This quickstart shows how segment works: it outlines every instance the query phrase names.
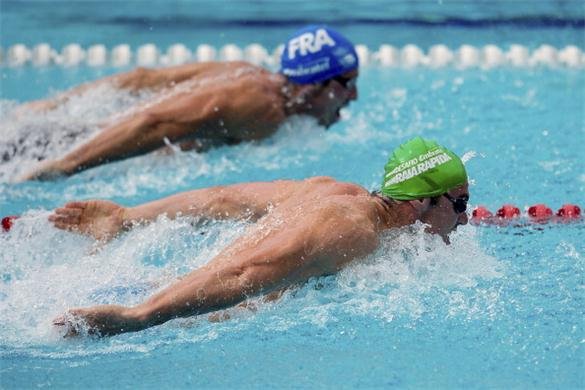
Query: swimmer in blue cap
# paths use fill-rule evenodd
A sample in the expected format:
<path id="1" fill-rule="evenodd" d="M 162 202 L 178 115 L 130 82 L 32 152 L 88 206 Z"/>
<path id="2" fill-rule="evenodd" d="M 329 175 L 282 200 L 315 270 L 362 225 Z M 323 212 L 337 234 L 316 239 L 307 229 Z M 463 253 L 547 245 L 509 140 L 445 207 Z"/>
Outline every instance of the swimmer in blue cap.
<path id="1" fill-rule="evenodd" d="M 339 33 L 325 26 L 308 26 L 298 31 L 289 38 L 281 56 L 281 66 L 280 73 L 286 76 L 289 82 L 289 87 L 293 91 L 288 93 L 292 111 L 316 117 L 321 125 L 328 127 L 340 119 L 340 110 L 352 100 L 357 99 L 357 92 L 356 83 L 358 75 L 359 60 L 353 44 Z"/>
<path id="2" fill-rule="evenodd" d="M 358 56 L 352 43 L 336 31 L 324 26 L 308 26 L 298 31 L 289 38 L 281 57 L 281 68 L 280 72 L 287 76 L 295 84 L 308 84 L 319 83 L 339 77 L 344 74 L 353 75 L 359 64 Z"/>
<path id="3" fill-rule="evenodd" d="M 46 161 L 33 171 L 23 176 L 20 180 L 45 179 L 72 174 L 102 164 L 143 154 L 165 146 L 169 142 L 178 143 L 183 149 L 190 148 L 202 151 L 210 147 L 261 139 L 272 135 L 287 118 L 294 115 L 307 115 L 316 118 L 320 125 L 328 127 L 340 119 L 339 110 L 357 98 L 358 57 L 352 44 L 338 32 L 325 26 L 308 26 L 293 34 L 287 42 L 281 58 L 281 70 L 276 74 L 247 62 L 215 62 L 195 63 L 160 69 L 141 68 L 78 87 L 51 100 L 32 102 L 21 108 L 47 112 L 100 84 L 109 84 L 115 88 L 133 91 L 152 91 L 150 101 L 142 101 L 125 113 L 116 113 L 116 119 L 110 119 L 96 136 L 59 159 Z"/>

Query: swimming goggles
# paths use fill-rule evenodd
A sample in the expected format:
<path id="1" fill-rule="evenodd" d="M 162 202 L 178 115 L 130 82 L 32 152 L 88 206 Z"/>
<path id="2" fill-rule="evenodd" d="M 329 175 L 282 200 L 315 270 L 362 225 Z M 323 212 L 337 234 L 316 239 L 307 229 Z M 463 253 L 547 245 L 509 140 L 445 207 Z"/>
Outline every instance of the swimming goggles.
<path id="1" fill-rule="evenodd" d="M 458 214 L 460 214 L 466 212 L 467 208 L 468 199 L 460 198 L 454 198 L 447 193 L 443 194 L 443 196 L 444 196 L 452 203 L 454 211 Z"/>

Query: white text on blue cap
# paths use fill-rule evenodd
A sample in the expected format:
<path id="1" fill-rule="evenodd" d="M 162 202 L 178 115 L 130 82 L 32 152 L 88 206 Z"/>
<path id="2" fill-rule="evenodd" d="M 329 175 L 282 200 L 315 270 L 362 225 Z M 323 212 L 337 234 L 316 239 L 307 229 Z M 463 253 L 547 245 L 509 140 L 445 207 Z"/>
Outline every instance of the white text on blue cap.
<path id="1" fill-rule="evenodd" d="M 314 33 L 308 32 L 290 40 L 288 44 L 288 55 L 290 59 L 295 59 L 296 51 L 300 51 L 300 55 L 304 56 L 310 53 L 315 53 L 321 50 L 324 45 L 335 46 L 335 41 L 330 37 L 325 29 L 319 29 Z"/>

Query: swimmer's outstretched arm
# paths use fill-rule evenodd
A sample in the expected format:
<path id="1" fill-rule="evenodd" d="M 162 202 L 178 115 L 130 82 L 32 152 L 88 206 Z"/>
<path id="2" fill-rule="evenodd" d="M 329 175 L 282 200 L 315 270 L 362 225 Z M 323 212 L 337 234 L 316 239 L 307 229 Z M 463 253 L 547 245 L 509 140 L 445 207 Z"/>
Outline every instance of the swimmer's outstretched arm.
<path id="1" fill-rule="evenodd" d="M 190 273 L 136 307 L 127 307 L 115 305 L 104 305 L 70 310 L 68 313 L 53 320 L 53 325 L 65 327 L 65 337 L 75 336 L 81 334 L 80 323 L 84 324 L 88 333 L 103 336 L 109 336 L 121 333 L 138 331 L 161 324 L 175 318 L 204 314 L 234 306 L 250 297 L 273 291 L 283 285 L 289 285 L 294 269 L 291 259 L 287 258 L 288 265 L 279 268 L 273 264 L 266 264 L 262 268 L 238 265 L 243 262 L 243 257 L 229 261 L 221 259 L 221 255 L 210 263 Z M 277 265 L 290 246 L 282 247 L 271 250 L 271 257 Z"/>
<path id="2" fill-rule="evenodd" d="M 146 153 L 166 145 L 165 140 L 173 142 L 195 136 L 198 130 L 218 121 L 218 114 L 216 108 L 224 104 L 221 96 L 211 97 L 204 93 L 191 93 L 173 97 L 126 118 L 104 129 L 92 139 L 72 151 L 60 159 L 44 162 L 36 169 L 20 178 L 20 181 L 39 179 L 44 180 L 64 175 L 70 175 L 107 162 L 111 162 Z"/>
<path id="3" fill-rule="evenodd" d="M 90 333 L 98 333 L 103 336 L 140 330 L 163 323 L 174 318 L 204 314 L 234 306 L 250 297 L 269 293 L 295 284 L 304 282 L 310 278 L 333 274 L 351 261 L 373 251 L 378 244 L 377 235 L 370 220 L 356 220 L 351 214 L 343 215 L 343 208 L 339 208 L 337 213 L 331 213 L 331 208 L 316 214 L 291 214 L 287 228 L 270 230 L 261 225 L 257 225 L 225 249 L 207 264 L 193 271 L 138 306 L 128 307 L 109 305 L 70 310 L 69 314 L 54 320 L 55 325 L 68 327 L 68 336 L 76 335 L 80 329 L 75 327 L 76 320 L 85 321 Z"/>
<path id="4" fill-rule="evenodd" d="M 76 324 L 82 321 L 86 326 L 90 334 L 98 334 L 102 336 L 114 335 L 119 333 L 137 331 L 163 323 L 174 318 L 203 314 L 235 306 L 249 297 L 274 291 L 299 281 L 300 268 L 310 261 L 299 262 L 303 253 L 306 229 L 302 229 L 295 231 L 280 231 L 276 234 L 254 240 L 254 246 L 246 242 L 246 238 L 238 240 L 205 265 L 191 272 L 136 307 L 126 307 L 114 305 L 104 305 L 87 308 L 70 310 L 66 315 L 56 318 L 52 324 L 66 327 L 66 337 L 77 335 L 80 330 Z"/>
<path id="5" fill-rule="evenodd" d="M 160 215 L 164 214 L 173 219 L 180 215 L 192 216 L 204 219 L 248 219 L 255 220 L 266 214 L 272 206 L 276 206 L 291 195 L 298 186 L 300 182 L 288 181 L 247 183 L 196 190 L 182 193 L 134 207 L 127 208 L 110 201 L 96 200 L 71 202 L 56 210 L 49 216 L 49 220 L 58 228 L 91 236 L 99 240 L 109 240 L 122 231 L 129 229 L 136 224 L 148 223 L 154 220 Z"/>
<path id="6" fill-rule="evenodd" d="M 130 221 L 152 221 L 160 215 L 165 214 L 170 218 L 175 218 L 180 215 L 187 215 L 205 219 L 223 220 L 228 219 L 247 219 L 256 220 L 265 215 L 271 207 L 275 207 L 284 200 L 289 198 L 301 182 L 284 181 L 245 183 L 226 186 L 219 186 L 185 192 L 174 195 L 135 207 L 127 209 L 125 218 Z"/>

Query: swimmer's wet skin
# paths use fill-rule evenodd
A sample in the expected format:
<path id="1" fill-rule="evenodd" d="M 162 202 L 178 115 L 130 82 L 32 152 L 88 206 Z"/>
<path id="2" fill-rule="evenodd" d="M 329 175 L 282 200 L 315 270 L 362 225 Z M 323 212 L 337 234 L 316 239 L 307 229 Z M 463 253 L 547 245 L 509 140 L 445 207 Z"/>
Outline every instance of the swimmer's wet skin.
<path id="1" fill-rule="evenodd" d="M 165 146 L 165 142 L 178 142 L 185 146 L 198 144 L 194 140 L 209 139 L 216 145 L 229 145 L 244 141 L 257 140 L 271 136 L 288 117 L 295 115 L 308 115 L 317 119 L 320 125 L 328 127 L 339 120 L 339 110 L 357 98 L 356 79 L 358 75 L 358 58 L 352 43 L 336 31 L 325 26 L 308 26 L 292 35 L 286 44 L 278 74 L 245 62 L 214 62 L 189 64 L 162 69 L 139 69 L 78 87 L 50 101 L 29 103 L 26 107 L 36 110 L 49 110 L 101 83 L 109 83 L 121 89 L 154 91 L 151 102 L 146 102 L 101 131 L 96 137 L 57 160 L 43 162 L 37 169 L 23 176 L 21 180 L 48 179 L 71 174 L 99 165 L 146 153 Z"/>
<path id="2" fill-rule="evenodd" d="M 68 327 L 66 335 L 80 334 L 79 323 L 87 324 L 84 332 L 105 336 L 144 329 L 175 318 L 203 314 L 234 306 L 248 298 L 288 288 L 311 278 L 334 274 L 346 265 L 375 251 L 379 244 L 379 235 L 385 230 L 409 225 L 417 221 L 427 223 L 429 232 L 439 234 L 447 243 L 449 234 L 459 225 L 467 223 L 466 204 L 469 198 L 467 175 L 459 157 L 433 141 L 416 138 L 396 148 L 386 165 L 381 193 L 371 194 L 360 186 L 324 177 L 315 177 L 300 181 L 283 181 L 248 183 L 203 189 L 182 193 L 135 207 L 127 208 L 105 201 L 72 202 L 55 211 L 50 219 L 58 228 L 82 232 L 97 238 L 108 239 L 138 223 L 147 223 L 165 213 L 170 219 L 182 215 L 206 219 L 246 219 L 256 223 L 205 265 L 193 271 L 135 308 L 110 305 L 71 310 L 68 315 L 55 320 L 55 325 Z"/>

